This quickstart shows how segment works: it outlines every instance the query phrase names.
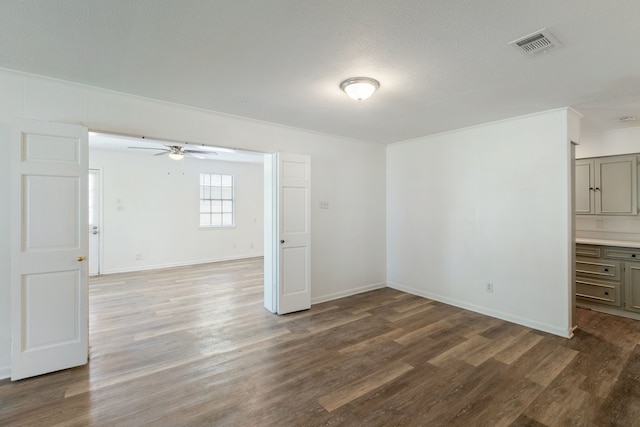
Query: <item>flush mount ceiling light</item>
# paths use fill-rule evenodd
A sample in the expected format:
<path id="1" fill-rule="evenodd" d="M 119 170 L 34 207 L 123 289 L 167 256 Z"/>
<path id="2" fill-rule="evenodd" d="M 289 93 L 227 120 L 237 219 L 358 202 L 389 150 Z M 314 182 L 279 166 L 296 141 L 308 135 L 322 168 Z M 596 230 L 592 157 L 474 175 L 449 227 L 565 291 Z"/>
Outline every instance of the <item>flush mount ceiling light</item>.
<path id="1" fill-rule="evenodd" d="M 340 84 L 340 88 L 349 96 L 353 99 L 359 101 L 366 99 L 372 95 L 379 87 L 380 83 L 376 79 L 365 77 L 353 77 L 355 78 L 350 78 L 344 81 Z"/>

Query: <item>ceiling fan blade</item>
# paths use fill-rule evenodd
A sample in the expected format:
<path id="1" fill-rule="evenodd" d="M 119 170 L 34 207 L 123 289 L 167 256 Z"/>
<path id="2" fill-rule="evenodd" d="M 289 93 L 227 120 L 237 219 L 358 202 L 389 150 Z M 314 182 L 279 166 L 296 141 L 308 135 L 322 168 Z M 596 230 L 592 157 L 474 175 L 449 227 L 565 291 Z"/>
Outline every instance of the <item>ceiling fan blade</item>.
<path id="1" fill-rule="evenodd" d="M 152 150 L 156 150 L 169 151 L 164 148 L 160 148 L 144 147 L 128 147 L 126 148 L 135 149 L 143 149 Z"/>
<path id="2" fill-rule="evenodd" d="M 171 152 L 167 150 L 163 150 L 162 152 L 154 154 L 154 156 L 158 156 L 165 155 Z"/>
<path id="3" fill-rule="evenodd" d="M 218 155 L 218 153 L 213 151 L 210 151 L 194 150 L 187 149 L 182 151 L 185 153 L 199 154 L 208 155 Z"/>
<path id="4" fill-rule="evenodd" d="M 184 156 L 200 159 L 207 159 L 207 157 L 203 155 L 186 150 L 185 150 L 184 154 L 186 155 Z"/>

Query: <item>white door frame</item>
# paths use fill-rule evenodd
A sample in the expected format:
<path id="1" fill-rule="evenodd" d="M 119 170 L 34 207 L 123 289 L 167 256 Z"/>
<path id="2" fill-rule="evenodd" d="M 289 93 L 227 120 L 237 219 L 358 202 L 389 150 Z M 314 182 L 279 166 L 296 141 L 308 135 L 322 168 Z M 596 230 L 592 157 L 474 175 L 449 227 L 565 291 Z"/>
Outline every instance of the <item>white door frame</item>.
<path id="1" fill-rule="evenodd" d="M 89 174 L 92 171 L 96 171 L 98 176 L 98 183 L 97 187 L 98 199 L 97 226 L 97 234 L 98 246 L 97 250 L 98 254 L 97 258 L 98 270 L 97 275 L 101 274 L 103 262 L 103 241 L 102 237 L 103 227 L 102 221 L 103 215 L 103 168 L 89 168 Z M 89 245 L 89 265 L 91 265 L 91 246 L 92 244 L 90 240 Z M 91 268 L 89 268 L 89 273 L 91 277 Z M 93 230 L 89 230 L 90 235 Z"/>
<path id="2" fill-rule="evenodd" d="M 265 154 L 264 163 L 264 245 L 264 305 L 266 309 L 273 313 L 278 313 L 278 308 L 277 304 L 278 298 L 278 280 L 279 258 L 277 208 L 278 204 L 277 199 L 278 188 L 277 171 L 277 154 Z"/>

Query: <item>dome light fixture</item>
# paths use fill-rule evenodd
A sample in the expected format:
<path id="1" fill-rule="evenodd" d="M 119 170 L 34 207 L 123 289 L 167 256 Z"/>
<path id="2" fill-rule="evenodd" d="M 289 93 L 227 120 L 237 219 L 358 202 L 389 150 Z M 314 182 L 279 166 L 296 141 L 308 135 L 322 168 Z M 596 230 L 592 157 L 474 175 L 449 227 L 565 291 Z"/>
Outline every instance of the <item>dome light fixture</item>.
<path id="1" fill-rule="evenodd" d="M 340 87 L 348 96 L 357 101 L 361 101 L 368 98 L 380 87 L 380 83 L 375 79 L 367 77 L 353 77 L 341 82 Z"/>

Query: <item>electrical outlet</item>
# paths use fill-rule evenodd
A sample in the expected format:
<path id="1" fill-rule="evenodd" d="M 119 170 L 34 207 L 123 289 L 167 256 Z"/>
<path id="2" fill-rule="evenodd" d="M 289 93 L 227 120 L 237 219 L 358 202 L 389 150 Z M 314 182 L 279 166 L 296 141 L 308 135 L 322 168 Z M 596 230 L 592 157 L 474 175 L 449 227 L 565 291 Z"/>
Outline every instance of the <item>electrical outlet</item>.
<path id="1" fill-rule="evenodd" d="M 486 287 L 485 289 L 487 293 L 493 293 L 494 287 L 493 282 L 488 282 L 486 283 Z"/>
<path id="2" fill-rule="evenodd" d="M 143 260 L 143 255 L 139 253 L 136 256 L 136 260 Z"/>

